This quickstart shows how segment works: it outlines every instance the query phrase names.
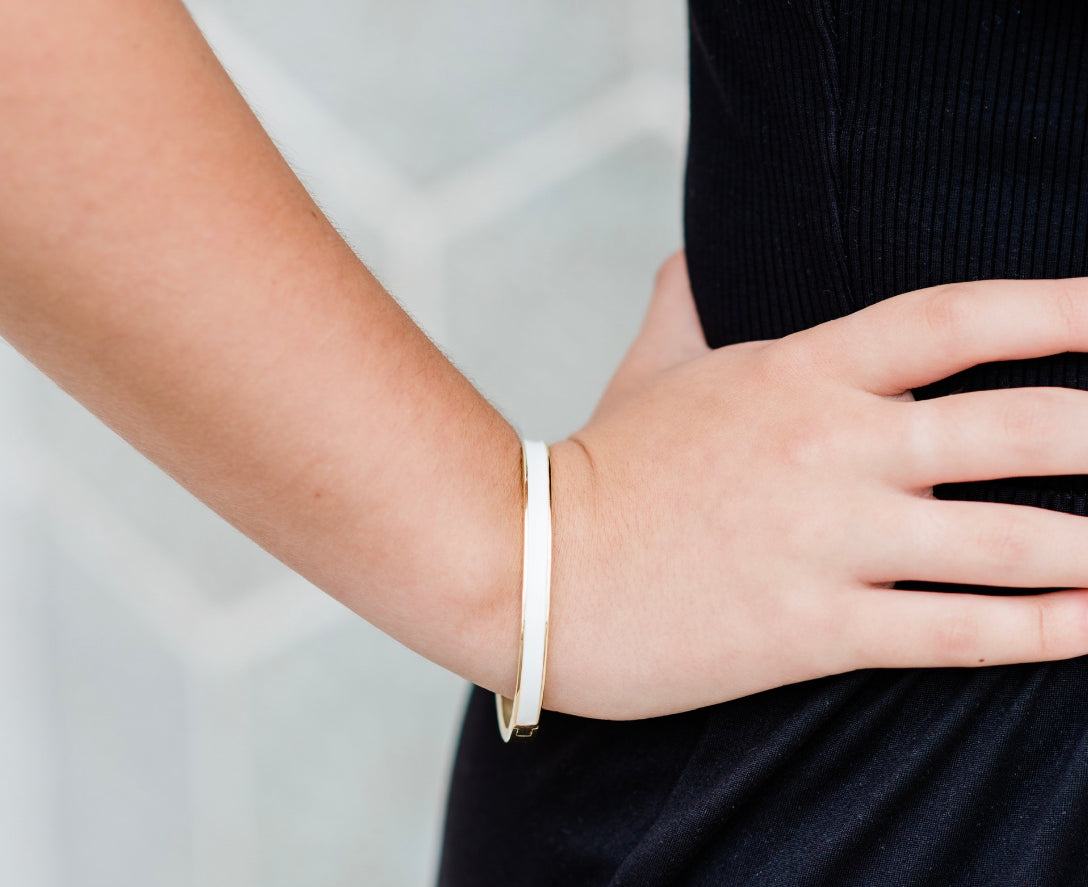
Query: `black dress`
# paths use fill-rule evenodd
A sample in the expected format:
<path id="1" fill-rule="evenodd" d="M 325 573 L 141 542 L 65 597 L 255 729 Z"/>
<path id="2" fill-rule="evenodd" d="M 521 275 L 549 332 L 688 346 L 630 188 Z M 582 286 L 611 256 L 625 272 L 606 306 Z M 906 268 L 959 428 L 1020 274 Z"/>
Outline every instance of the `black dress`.
<path id="1" fill-rule="evenodd" d="M 1088 885 L 1088 657 L 1063 662 L 970 669 L 866 670 L 785 687 L 697 711 L 645 721 L 612 724 L 546 712 L 535 741 L 506 746 L 498 739 L 492 695 L 476 689 L 471 698 L 450 790 L 441 876 L 442 887 L 493 885 L 880 885 L 1023 885 Z M 922 286 L 972 279 L 1088 276 L 1088 1 L 1079 0 L 691 0 L 691 123 L 685 204 L 686 244 L 694 294 L 710 345 L 781 336 Z M 978 367 L 914 392 L 920 398 L 974 389 L 1046 384 L 1088 389 L 1088 355 L 1068 354 Z M 937 496 L 1009 502 L 1088 514 L 1085 476 L 945 485 Z"/>

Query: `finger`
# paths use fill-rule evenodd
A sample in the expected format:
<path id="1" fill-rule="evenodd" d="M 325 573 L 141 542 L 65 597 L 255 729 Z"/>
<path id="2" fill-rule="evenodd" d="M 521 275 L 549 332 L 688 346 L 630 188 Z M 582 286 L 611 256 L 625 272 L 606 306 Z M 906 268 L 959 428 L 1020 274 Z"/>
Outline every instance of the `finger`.
<path id="1" fill-rule="evenodd" d="M 1088 589 L 1074 589 L 1031 595 L 1003 596 L 872 588 L 849 592 L 851 649 L 861 668 L 966 667 L 1064 659 L 1088 653 Z"/>
<path id="2" fill-rule="evenodd" d="M 984 480 L 1011 477 L 1077 474 L 1088 474 L 1088 391 L 1057 387 L 1035 387 L 962 393 L 912 403 L 901 411 L 907 427 L 899 439 L 902 450 L 897 461 L 896 479 L 922 488 L 945 482 Z"/>
<path id="3" fill-rule="evenodd" d="M 914 291 L 884 300 L 852 314 L 804 331 L 831 363 L 851 381 L 876 393 L 892 395 L 936 381 L 966 368 L 989 361 L 1032 358 L 1068 351 L 1088 351 L 1088 277 L 1051 280 L 990 280 L 950 284 Z"/>
<path id="4" fill-rule="evenodd" d="M 1023 588 L 1088 586 L 1088 518 L 1027 505 L 1023 505 L 910 497 L 896 516 L 899 529 L 893 543 L 879 553 L 879 563 L 864 577 L 872 582 L 915 580 Z"/>

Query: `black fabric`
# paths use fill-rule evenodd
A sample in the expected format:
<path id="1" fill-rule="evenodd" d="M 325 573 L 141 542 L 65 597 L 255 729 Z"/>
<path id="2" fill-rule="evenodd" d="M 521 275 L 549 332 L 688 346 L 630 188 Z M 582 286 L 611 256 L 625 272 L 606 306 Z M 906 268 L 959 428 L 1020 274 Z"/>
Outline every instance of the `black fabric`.
<path id="1" fill-rule="evenodd" d="M 781 688 L 686 714 L 618 725 L 546 712 L 531 744 L 504 746 L 498 738 L 492 695 L 476 689 L 467 712 L 450 791 L 440 882 L 445 887 L 468 885 L 879 885 L 885 887 L 1088 884 L 1088 660 L 971 669 L 869 670 Z M 691 0 L 691 126 L 685 200 L 685 235 L 693 292 L 711 346 L 785 335 L 915 288 L 966 279 L 1088 276 L 1088 4 L 1080 0 L 913 0 Z M 915 391 L 920 398 L 974 389 L 1046 384 L 1088 389 L 1088 356 L 1070 353 L 1039 360 L 986 364 Z M 1088 478 L 1077 476 L 943 485 L 938 496 L 998 501 L 1088 514 Z M 1013 593 L 1024 590 L 969 588 L 978 593 Z"/>

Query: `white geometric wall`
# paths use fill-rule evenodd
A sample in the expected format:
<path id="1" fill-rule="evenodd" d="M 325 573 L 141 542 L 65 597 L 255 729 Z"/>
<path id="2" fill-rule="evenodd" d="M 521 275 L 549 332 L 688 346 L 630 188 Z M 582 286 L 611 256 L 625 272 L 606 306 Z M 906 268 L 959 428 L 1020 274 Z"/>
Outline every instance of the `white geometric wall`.
<path id="1" fill-rule="evenodd" d="M 0 884 L 24 887 L 424 887 L 434 878 L 446 783 L 467 685 L 376 631 L 283 567 L 168 479 L 0 342 Z M 687 109 L 685 10 L 681 0 L 192 0 L 190 10 L 286 157 L 349 242 L 423 328 L 523 433 L 555 441 L 582 425 L 638 325 L 658 263 L 680 244 L 681 180 Z"/>

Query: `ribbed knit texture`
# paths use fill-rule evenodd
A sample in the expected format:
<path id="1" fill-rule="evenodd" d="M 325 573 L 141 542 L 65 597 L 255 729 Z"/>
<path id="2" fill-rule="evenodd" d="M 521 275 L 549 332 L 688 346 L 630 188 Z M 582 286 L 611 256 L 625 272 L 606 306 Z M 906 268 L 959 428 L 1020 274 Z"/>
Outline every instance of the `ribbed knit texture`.
<path id="1" fill-rule="evenodd" d="M 639 722 L 609 723 L 544 712 L 538 737 L 524 747 L 501 744 L 491 694 L 476 690 L 466 716 L 451 788 L 440 884 L 445 887 L 511 884 L 738 887 L 1081 887 L 1088 884 L 1088 657 L 1063 662 L 963 669 L 868 670 L 787 686 L 693 712 Z M 692 0 L 692 123 L 686 191 L 686 239 L 693 290 L 709 342 L 714 346 L 787 334 L 922 286 L 973 279 L 1088 275 L 1088 0 Z M 1088 356 L 1071 353 L 1046 359 L 985 365 L 916 391 L 921 398 L 972 389 L 1033 385 L 1088 387 Z M 938 495 L 1014 502 L 1086 513 L 1084 477 L 944 485 Z"/>
<path id="2" fill-rule="evenodd" d="M 696 3 L 693 12 L 692 126 L 686 199 L 686 240 L 695 296 L 711 345 L 785 335 L 903 292 L 942 283 L 991 278 L 1049 278 L 1088 275 L 1088 2 L 861 2 L 861 0 Z M 914 392 L 920 398 L 959 391 L 1033 385 L 1058 385 L 1088 389 L 1088 356 L 1068 353 L 1038 360 L 992 363 L 966 371 Z M 1088 514 L 1088 477 L 1080 476 L 949 485 L 938 488 L 938 496 L 1014 502 Z"/>

